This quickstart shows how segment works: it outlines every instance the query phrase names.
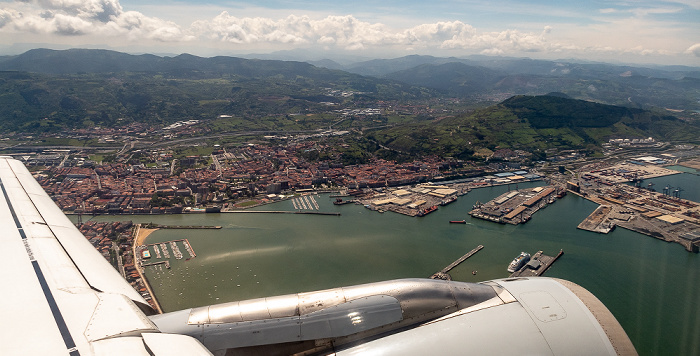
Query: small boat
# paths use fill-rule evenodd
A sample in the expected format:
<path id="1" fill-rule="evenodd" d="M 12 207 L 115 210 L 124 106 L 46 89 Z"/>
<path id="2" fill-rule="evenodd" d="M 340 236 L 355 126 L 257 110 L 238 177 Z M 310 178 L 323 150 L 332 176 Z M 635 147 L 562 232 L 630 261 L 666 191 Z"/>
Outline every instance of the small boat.
<path id="1" fill-rule="evenodd" d="M 466 224 L 466 220 L 452 220 L 454 221 L 450 221 L 450 223 L 455 224 Z"/>
<path id="2" fill-rule="evenodd" d="M 514 259 L 510 264 L 508 267 L 508 272 L 513 273 L 519 270 L 528 262 L 529 262 L 531 257 L 529 253 L 524 252 L 520 252 L 522 253 Z"/>

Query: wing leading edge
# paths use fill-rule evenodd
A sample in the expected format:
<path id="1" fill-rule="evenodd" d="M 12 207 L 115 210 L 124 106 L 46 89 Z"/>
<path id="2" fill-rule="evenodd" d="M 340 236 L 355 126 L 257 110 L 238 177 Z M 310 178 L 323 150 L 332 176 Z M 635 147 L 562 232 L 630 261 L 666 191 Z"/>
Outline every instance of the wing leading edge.
<path id="1" fill-rule="evenodd" d="M 8 157 L 0 157 L 0 225 L 3 229 L 0 248 L 3 253 L 0 266 L 6 275 L 1 311 L 5 320 L 0 335 L 3 354 L 16 355 L 122 355 L 127 349 L 130 354 L 159 355 L 148 351 L 151 344 L 163 346 L 162 338 L 142 336 L 160 332 L 142 310 L 147 303 L 92 246 L 64 215 L 21 163 Z M 199 354 L 206 355 L 210 354 L 198 341 L 182 335 L 172 335 L 168 344 L 199 345 Z"/>

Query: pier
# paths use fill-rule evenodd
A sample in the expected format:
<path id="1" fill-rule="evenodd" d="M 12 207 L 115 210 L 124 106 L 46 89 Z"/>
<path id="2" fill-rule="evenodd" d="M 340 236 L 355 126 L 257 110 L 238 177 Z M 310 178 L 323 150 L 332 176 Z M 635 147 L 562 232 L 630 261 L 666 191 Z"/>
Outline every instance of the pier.
<path id="1" fill-rule="evenodd" d="M 517 271 L 510 275 L 511 278 L 516 277 L 527 277 L 540 276 L 545 273 L 558 258 L 563 254 L 563 250 L 561 250 L 556 256 L 552 256 L 544 255 L 543 251 L 539 251 L 533 255 L 530 261 L 526 265 L 522 267 Z"/>
<path id="2" fill-rule="evenodd" d="M 438 272 L 429 277 L 432 279 L 451 280 L 451 277 L 448 272 L 478 252 L 485 246 L 480 245 L 475 248 L 452 263 Z"/>
<path id="3" fill-rule="evenodd" d="M 161 264 L 164 264 L 167 269 L 170 269 L 170 262 L 166 260 L 167 261 L 161 261 L 148 263 L 144 263 L 142 266 L 144 267 L 153 266 Z"/>

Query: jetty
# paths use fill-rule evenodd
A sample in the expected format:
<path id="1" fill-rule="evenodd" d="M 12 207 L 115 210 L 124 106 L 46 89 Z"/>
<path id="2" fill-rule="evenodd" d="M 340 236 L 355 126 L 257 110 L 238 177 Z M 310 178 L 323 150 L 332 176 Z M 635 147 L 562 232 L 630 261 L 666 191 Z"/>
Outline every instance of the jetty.
<path id="1" fill-rule="evenodd" d="M 451 277 L 448 272 L 478 252 L 485 246 L 480 245 L 475 248 L 452 263 L 440 271 L 434 274 L 429 278 L 432 279 L 451 280 Z"/>
<path id="2" fill-rule="evenodd" d="M 161 264 L 164 264 L 167 269 L 170 269 L 170 262 L 166 260 L 167 261 L 162 261 L 147 263 L 142 264 L 143 267 L 153 266 Z"/>
<path id="3" fill-rule="evenodd" d="M 564 254 L 562 249 L 556 256 L 550 256 L 543 254 L 543 251 L 539 251 L 532 256 L 531 260 L 517 271 L 511 274 L 509 278 L 520 277 L 527 277 L 540 276 L 546 272 L 551 266 L 560 256 Z"/>

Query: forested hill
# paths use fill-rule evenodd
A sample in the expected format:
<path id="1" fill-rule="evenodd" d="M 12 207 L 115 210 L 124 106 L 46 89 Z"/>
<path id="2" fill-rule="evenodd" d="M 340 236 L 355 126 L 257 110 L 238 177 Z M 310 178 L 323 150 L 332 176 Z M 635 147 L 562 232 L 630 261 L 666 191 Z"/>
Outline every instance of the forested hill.
<path id="1" fill-rule="evenodd" d="M 598 150 L 608 139 L 622 137 L 654 137 L 660 140 L 678 140 L 697 143 L 700 139 L 700 125 L 685 122 L 674 117 L 649 111 L 601 104 L 568 98 L 558 95 L 515 96 L 499 104 L 475 112 L 471 114 L 445 118 L 441 120 L 382 130 L 368 134 L 368 138 L 393 151 L 416 156 L 430 154 L 468 158 L 480 152 L 502 148 L 517 149 L 533 152 L 543 152 L 548 148 Z"/>
<path id="2" fill-rule="evenodd" d="M 185 54 L 174 57 L 160 57 L 152 55 L 131 55 L 112 51 L 96 50 L 72 50 L 58 51 L 38 49 L 20 55 L 0 58 L 0 129 L 27 131 L 56 131 L 66 127 L 98 125 L 108 126 L 136 121 L 163 124 L 192 119 L 211 119 L 223 114 L 246 118 L 247 124 L 238 126 L 246 129 L 285 128 L 308 129 L 308 126 L 272 124 L 262 127 L 255 119 L 271 115 L 278 117 L 298 113 L 324 113 L 330 110 L 327 103 L 343 104 L 352 100 L 358 103 L 400 99 L 405 100 L 426 99 L 435 96 L 435 91 L 389 80 L 363 76 L 341 71 L 315 67 L 307 63 L 270 60 L 253 60 L 230 57 L 203 58 Z M 343 96 L 339 93 L 355 93 L 350 96 Z"/>
<path id="3" fill-rule="evenodd" d="M 59 50 L 35 49 L 16 56 L 5 57 L 0 62 L 0 71 L 16 71 L 47 74 L 72 74 L 142 72 L 168 73 L 176 77 L 218 77 L 222 75 L 234 75 L 250 78 L 277 76 L 289 77 L 302 76 L 317 79 L 331 79 L 343 72 L 319 68 L 305 62 L 269 60 L 253 60 L 234 57 L 222 56 L 208 58 L 185 54 L 172 57 L 162 57 L 149 54 L 134 55 L 108 50 L 80 49 Z"/>
<path id="4" fill-rule="evenodd" d="M 550 95 L 543 96 L 515 96 L 500 103 L 510 109 L 520 118 L 527 120 L 532 127 L 537 129 L 570 127 L 593 128 L 599 128 L 613 125 L 625 118 L 630 118 L 644 114 L 644 110 L 602 104 Z M 664 119 L 673 120 L 676 118 L 668 116 Z"/>

